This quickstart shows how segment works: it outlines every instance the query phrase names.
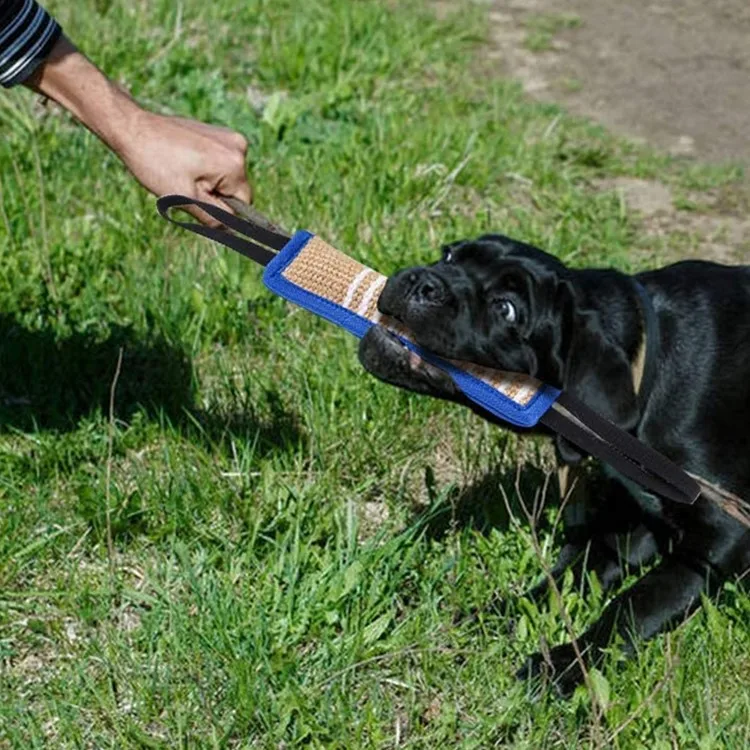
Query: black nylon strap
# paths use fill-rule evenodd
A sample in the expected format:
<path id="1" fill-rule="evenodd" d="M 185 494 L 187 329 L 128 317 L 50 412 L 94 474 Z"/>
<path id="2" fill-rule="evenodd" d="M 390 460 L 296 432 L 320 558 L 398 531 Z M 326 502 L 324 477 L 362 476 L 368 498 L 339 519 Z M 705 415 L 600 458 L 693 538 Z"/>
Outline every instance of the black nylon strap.
<path id="1" fill-rule="evenodd" d="M 558 412 L 553 407 L 542 417 L 540 421 L 555 432 L 562 435 L 587 453 L 607 463 L 621 475 L 626 477 L 645 489 L 667 499 L 682 503 L 689 502 L 684 495 L 676 490 L 670 485 L 645 471 L 642 467 L 626 458 L 622 453 L 616 450 L 613 446 Z"/>
<path id="2" fill-rule="evenodd" d="M 636 438 L 605 419 L 570 394 L 562 393 L 556 403 L 576 419 L 571 418 L 552 407 L 541 419 L 542 423 L 567 438 L 585 451 L 607 462 L 616 470 L 648 490 L 673 501 L 691 504 L 697 499 L 701 491 L 699 484 L 667 458 L 644 444 Z"/>
<path id="3" fill-rule="evenodd" d="M 157 207 L 162 217 L 175 224 L 228 247 L 258 263 L 265 266 L 276 256 L 274 251 L 279 251 L 288 243 L 289 237 L 238 217 L 214 205 L 181 195 L 168 195 L 157 199 Z M 206 226 L 198 223 L 178 221 L 169 215 L 169 211 L 174 208 L 183 208 L 187 206 L 197 206 L 213 218 L 238 234 L 223 229 Z"/>
<path id="4" fill-rule="evenodd" d="M 661 477 L 694 501 L 700 493 L 700 488 L 696 481 L 688 476 L 686 472 L 663 455 L 649 447 L 635 437 L 603 417 L 570 394 L 563 393 L 559 403 L 614 446 L 639 463 L 645 468 Z"/>

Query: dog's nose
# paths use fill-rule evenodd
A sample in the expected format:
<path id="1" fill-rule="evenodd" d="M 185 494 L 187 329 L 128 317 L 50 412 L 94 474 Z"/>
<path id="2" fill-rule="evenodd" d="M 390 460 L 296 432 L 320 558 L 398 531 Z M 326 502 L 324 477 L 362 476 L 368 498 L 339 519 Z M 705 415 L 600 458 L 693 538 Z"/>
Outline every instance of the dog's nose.
<path id="1" fill-rule="evenodd" d="M 433 303 L 438 302 L 445 294 L 445 284 L 438 277 L 431 274 L 424 274 L 415 287 L 413 294 L 414 301 Z"/>

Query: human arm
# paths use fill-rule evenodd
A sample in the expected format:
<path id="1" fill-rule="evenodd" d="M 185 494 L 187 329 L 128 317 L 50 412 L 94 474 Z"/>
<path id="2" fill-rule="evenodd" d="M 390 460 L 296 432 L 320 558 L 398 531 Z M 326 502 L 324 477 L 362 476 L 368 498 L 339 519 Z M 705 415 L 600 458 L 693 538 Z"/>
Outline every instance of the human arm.
<path id="1" fill-rule="evenodd" d="M 161 115 L 144 109 L 125 91 L 113 82 L 70 42 L 53 19 L 32 0 L 9 0 L 3 7 L 0 23 L 0 83 L 6 86 L 21 83 L 58 103 L 95 134 L 116 154 L 139 182 L 153 194 L 179 193 L 229 208 L 221 199 L 230 196 L 250 203 L 252 196 L 245 169 L 247 142 L 244 136 L 229 129 L 184 118 Z M 196 210 L 196 215 L 207 223 L 215 223 Z M 16 14 L 6 13 L 6 5 Z"/>

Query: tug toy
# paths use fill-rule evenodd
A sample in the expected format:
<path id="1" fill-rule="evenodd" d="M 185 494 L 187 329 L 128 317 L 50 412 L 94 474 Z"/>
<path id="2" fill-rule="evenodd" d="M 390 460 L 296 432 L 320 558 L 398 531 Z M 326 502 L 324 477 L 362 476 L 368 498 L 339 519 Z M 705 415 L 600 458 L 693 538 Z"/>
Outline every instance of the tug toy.
<path id="1" fill-rule="evenodd" d="M 701 492 L 699 484 L 675 464 L 592 410 L 573 396 L 524 374 L 504 372 L 470 363 L 445 360 L 420 347 L 398 321 L 380 314 L 376 302 L 388 278 L 329 245 L 319 237 L 305 230 L 289 235 L 246 204 L 233 199 L 227 199 L 237 216 L 213 205 L 180 195 L 168 195 L 158 199 L 157 206 L 161 215 L 169 221 L 232 249 L 265 267 L 263 282 L 274 293 L 332 322 L 360 338 L 374 325 L 382 325 L 398 336 L 406 347 L 429 363 L 445 371 L 469 400 L 496 417 L 518 427 L 529 428 L 541 423 L 607 464 L 648 491 L 677 502 L 693 504 Z M 224 225 L 221 229 L 172 219 L 170 209 L 196 206 Z"/>

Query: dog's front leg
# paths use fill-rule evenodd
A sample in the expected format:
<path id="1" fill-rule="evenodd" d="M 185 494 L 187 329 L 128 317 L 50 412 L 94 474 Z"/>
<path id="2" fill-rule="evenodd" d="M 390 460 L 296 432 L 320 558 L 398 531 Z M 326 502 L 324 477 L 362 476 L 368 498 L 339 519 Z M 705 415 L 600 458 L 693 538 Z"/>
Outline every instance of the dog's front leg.
<path id="1" fill-rule="evenodd" d="M 557 561 L 549 573 L 557 583 L 569 568 L 573 574 L 573 587 L 580 588 L 588 574 L 595 574 L 601 589 L 605 592 L 620 582 L 628 573 L 651 562 L 662 548 L 666 550 L 669 538 L 665 531 L 657 534 L 654 528 L 646 525 L 644 513 L 627 488 L 619 481 L 603 475 L 587 476 L 581 473 L 566 498 L 563 514 L 564 526 L 564 543 Z M 526 592 L 525 596 L 537 601 L 546 597 L 550 587 L 549 575 L 545 575 L 539 583 Z"/>
<path id="2" fill-rule="evenodd" d="M 716 581 L 698 566 L 689 565 L 678 558 L 671 557 L 664 560 L 645 576 L 613 600 L 596 623 L 577 639 L 576 644 L 587 668 L 599 664 L 614 634 L 621 637 L 627 654 L 632 655 L 637 640 L 650 638 L 665 630 L 678 624 L 699 605 L 702 593 L 710 591 Z M 582 667 L 571 642 L 552 648 L 547 658 L 539 653 L 532 655 L 517 674 L 522 679 L 549 674 L 559 692 L 568 697 L 583 680 Z"/>

